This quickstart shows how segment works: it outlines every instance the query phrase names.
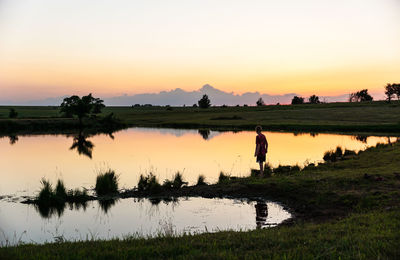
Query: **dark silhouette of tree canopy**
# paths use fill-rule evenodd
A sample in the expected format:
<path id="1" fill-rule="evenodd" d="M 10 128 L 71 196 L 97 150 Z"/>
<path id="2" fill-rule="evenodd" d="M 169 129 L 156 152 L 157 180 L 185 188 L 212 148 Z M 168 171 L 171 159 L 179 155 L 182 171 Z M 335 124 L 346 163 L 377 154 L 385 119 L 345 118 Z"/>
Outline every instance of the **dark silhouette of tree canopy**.
<path id="1" fill-rule="evenodd" d="M 211 104 L 210 100 L 206 94 L 198 101 L 198 104 L 201 109 L 202 108 L 209 108 Z"/>
<path id="2" fill-rule="evenodd" d="M 372 96 L 369 95 L 368 90 L 369 89 L 363 89 L 363 90 L 353 93 L 350 94 L 349 98 L 349 102 L 360 102 L 371 101 L 373 100 Z"/>
<path id="3" fill-rule="evenodd" d="M 291 103 L 292 105 L 295 104 L 303 104 L 304 102 L 304 98 L 302 97 L 294 96 Z"/>
<path id="4" fill-rule="evenodd" d="M 393 83 L 393 84 L 388 83 L 385 87 L 385 95 L 387 96 L 387 100 L 390 102 L 393 97 L 396 96 L 399 101 L 400 97 L 400 84 Z"/>
<path id="5" fill-rule="evenodd" d="M 318 96 L 314 95 L 313 95 L 311 96 L 310 96 L 308 101 L 309 101 L 310 104 L 317 104 L 321 103 Z"/>
<path id="6" fill-rule="evenodd" d="M 104 101 L 98 98 L 94 98 L 91 93 L 90 95 L 80 97 L 76 95 L 71 96 L 64 99 L 62 103 L 60 112 L 64 113 L 67 117 L 71 117 L 75 115 L 78 117 L 80 124 L 82 124 L 82 119 L 90 114 L 94 115 L 100 113 L 102 108 L 106 107 L 103 103 Z"/>
<path id="7" fill-rule="evenodd" d="M 256 105 L 259 106 L 264 106 L 265 104 L 262 98 L 261 97 L 257 100 Z"/>

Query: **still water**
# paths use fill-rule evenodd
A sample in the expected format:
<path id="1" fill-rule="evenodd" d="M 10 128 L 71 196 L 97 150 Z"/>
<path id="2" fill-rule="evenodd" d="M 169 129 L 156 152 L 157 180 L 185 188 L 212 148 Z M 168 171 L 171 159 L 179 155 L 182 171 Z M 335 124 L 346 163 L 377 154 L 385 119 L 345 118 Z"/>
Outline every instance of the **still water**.
<path id="1" fill-rule="evenodd" d="M 81 136 L 49 135 L 41 135 L 10 137 L 0 138 L 0 160 L 1 170 L 0 195 L 29 196 L 35 195 L 40 187 L 40 181 L 43 176 L 55 184 L 57 178 L 63 179 L 67 189 L 84 187 L 93 188 L 96 176 L 99 171 L 111 168 L 119 175 L 120 188 L 126 188 L 130 189 L 137 185 L 140 174 L 145 174 L 151 172 L 157 176 L 161 182 L 166 178 L 170 178 L 178 171 L 183 172 L 184 179 L 192 184 L 196 182 L 198 176 L 202 174 L 206 177 L 206 181 L 212 183 L 217 181 L 220 171 L 236 176 L 247 176 L 250 172 L 250 168 L 257 168 L 254 156 L 255 140 L 255 133 L 249 131 L 229 132 L 167 129 L 131 128 L 108 135 L 97 135 L 86 137 Z M 387 143 L 390 138 L 386 137 L 371 137 L 331 134 L 319 134 L 315 135 L 274 132 L 264 132 L 270 145 L 267 160 L 272 166 L 297 164 L 301 166 L 306 162 L 320 162 L 325 151 L 333 149 L 337 146 L 358 151 L 374 145 L 379 142 Z"/>
<path id="2" fill-rule="evenodd" d="M 174 201 L 150 201 L 146 199 L 139 200 L 131 199 L 122 199 L 113 202 L 107 206 L 100 205 L 98 201 L 89 202 L 83 206 L 66 208 L 52 214 L 44 216 L 33 206 L 10 202 L 0 201 L 0 246 L 17 244 L 25 242 L 40 243 L 69 240 L 71 241 L 80 240 L 121 238 L 128 236 L 145 237 L 161 235 L 180 235 L 184 233 L 194 234 L 227 230 L 240 231 L 275 226 L 291 216 L 283 207 L 276 203 L 265 201 L 256 202 L 227 199 L 211 199 L 192 197 L 178 199 Z"/>
<path id="3" fill-rule="evenodd" d="M 82 204 L 67 205 L 57 209 L 40 209 L 34 206 L 19 203 L 23 196 L 37 195 L 40 185 L 40 179 L 44 177 L 55 183 L 58 178 L 63 179 L 67 189 L 84 187 L 89 189 L 94 187 L 97 172 L 111 168 L 119 175 L 120 188 L 132 188 L 136 185 L 140 175 L 152 172 L 162 181 L 173 176 L 178 171 L 183 172 L 184 179 L 191 184 L 195 183 L 199 175 L 203 174 L 208 182 L 216 182 L 220 171 L 236 176 L 245 176 L 250 173 L 250 169 L 258 167 L 254 159 L 255 133 L 247 131 L 237 132 L 139 128 L 131 128 L 108 135 L 47 135 L 13 136 L 0 138 L 0 231 L 0 245 L 15 244 L 23 242 L 41 243 L 68 240 L 107 239 L 132 235 L 142 237 L 160 235 L 177 235 L 185 233 L 198 233 L 222 230 L 246 230 L 277 225 L 290 217 L 290 213 L 277 203 L 262 201 L 257 202 L 225 199 L 181 198 L 174 201 L 158 201 L 127 199 L 121 199 L 114 201 L 93 201 Z M 379 142 L 385 143 L 396 140 L 389 137 L 340 135 L 336 134 L 299 134 L 275 132 L 264 132 L 270 145 L 267 160 L 272 166 L 317 163 L 321 161 L 325 151 L 334 149 L 338 146 L 357 151 L 375 145 Z"/>

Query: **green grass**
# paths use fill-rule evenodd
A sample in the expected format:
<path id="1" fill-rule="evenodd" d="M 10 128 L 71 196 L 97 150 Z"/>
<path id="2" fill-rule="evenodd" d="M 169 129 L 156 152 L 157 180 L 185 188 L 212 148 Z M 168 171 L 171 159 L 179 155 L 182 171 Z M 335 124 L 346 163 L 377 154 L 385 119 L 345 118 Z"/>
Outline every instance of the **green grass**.
<path id="1" fill-rule="evenodd" d="M 365 132 L 400 133 L 400 101 L 389 103 L 381 101 L 374 102 L 351 103 L 306 104 L 300 105 L 277 105 L 257 107 L 213 107 L 206 109 L 187 107 L 175 107 L 171 110 L 164 107 L 107 107 L 103 109 L 101 117 L 112 113 L 118 118 L 123 119 L 123 122 L 130 126 L 161 127 L 192 128 L 239 129 L 248 129 L 253 130 L 256 125 L 262 125 L 265 130 L 306 131 Z M 0 110 L 0 129 L 8 129 L 6 125 L 17 122 L 30 125 L 35 124 L 60 124 L 60 127 L 76 124 L 77 119 L 62 118 L 56 107 L 13 107 L 18 113 L 18 119 L 8 119 L 9 107 L 2 106 Z"/>

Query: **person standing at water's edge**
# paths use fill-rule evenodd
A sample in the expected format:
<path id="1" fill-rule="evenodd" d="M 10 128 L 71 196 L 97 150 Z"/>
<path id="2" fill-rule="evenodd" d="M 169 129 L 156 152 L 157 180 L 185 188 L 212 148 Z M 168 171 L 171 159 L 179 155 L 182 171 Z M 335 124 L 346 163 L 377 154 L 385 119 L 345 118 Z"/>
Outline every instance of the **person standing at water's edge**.
<path id="1" fill-rule="evenodd" d="M 259 163 L 260 169 L 260 175 L 263 176 L 264 164 L 266 160 L 266 154 L 268 151 L 268 143 L 266 138 L 264 134 L 261 133 L 262 129 L 261 126 L 257 126 L 255 130 L 256 130 L 257 134 L 256 139 L 256 147 L 254 156 L 256 157 L 256 161 Z"/>

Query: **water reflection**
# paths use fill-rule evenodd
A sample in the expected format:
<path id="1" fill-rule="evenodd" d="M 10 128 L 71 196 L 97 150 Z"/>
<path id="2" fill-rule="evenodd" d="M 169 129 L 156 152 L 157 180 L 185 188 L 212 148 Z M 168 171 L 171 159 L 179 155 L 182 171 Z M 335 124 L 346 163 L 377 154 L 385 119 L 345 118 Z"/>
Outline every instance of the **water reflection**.
<path id="1" fill-rule="evenodd" d="M 256 214 L 256 225 L 257 229 L 267 226 L 268 208 L 267 204 L 265 202 L 261 201 L 257 201 L 256 206 L 255 204 Z"/>
<path id="2" fill-rule="evenodd" d="M 202 137 L 204 140 L 208 140 L 209 139 L 210 131 L 209 129 L 199 129 L 198 132 Z"/>
<path id="3" fill-rule="evenodd" d="M 92 158 L 92 154 L 94 146 L 94 145 L 91 141 L 87 140 L 87 136 L 85 136 L 81 131 L 78 135 L 73 138 L 73 143 L 71 147 L 70 146 L 70 150 L 72 150 L 76 149 L 77 151 L 80 155 L 82 154 L 90 158 Z"/>
<path id="4" fill-rule="evenodd" d="M 259 202 L 257 207 L 255 201 L 224 199 L 211 199 L 196 197 L 180 198 L 173 202 L 161 199 L 162 203 L 155 205 L 148 199 L 121 199 L 116 202 L 106 202 L 101 204 L 96 201 L 90 201 L 85 204 L 62 205 L 58 208 L 41 208 L 41 211 L 35 210 L 25 204 L 0 201 L 0 228 L 4 233 L 4 238 L 12 238 L 14 234 L 26 234 L 21 238 L 21 242 L 39 243 L 52 242 L 57 237 L 61 236 L 69 240 L 76 240 L 90 238 L 94 233 L 96 239 L 122 238 L 131 235 L 146 237 L 161 234 L 165 231 L 165 223 L 169 223 L 168 227 L 173 228 L 167 232 L 179 235 L 185 233 L 195 234 L 225 230 L 252 230 L 257 228 L 255 217 L 265 227 L 274 226 L 291 217 L 290 213 L 285 210 L 278 204 L 271 202 Z M 0 244 L 5 241 L 0 233 Z M 101 208 L 106 204 L 107 214 Z"/>
<path id="5" fill-rule="evenodd" d="M 184 179 L 191 184 L 196 184 L 199 175 L 204 175 L 207 181 L 211 183 L 218 181 L 219 172 L 223 171 L 234 176 L 247 176 L 256 165 L 254 157 L 254 132 L 244 131 L 237 133 L 230 131 L 223 132 L 210 130 L 185 130 L 141 128 L 132 128 L 120 131 L 108 133 L 96 134 L 86 129 L 74 135 L 18 135 L 18 137 L 2 136 L 0 140 L 0 162 L 3 180 L 0 184 L 0 195 L 17 193 L 21 195 L 33 195 L 40 187 L 40 178 L 45 177 L 51 180 L 56 180 L 61 174 L 70 187 L 89 187 L 94 184 L 95 179 L 94 172 L 103 167 L 115 169 L 120 175 L 120 185 L 130 188 L 136 186 L 140 175 L 151 171 L 161 180 L 169 178 L 178 171 L 184 172 Z M 273 168 L 282 165 L 296 165 L 303 166 L 305 162 L 316 164 L 323 160 L 324 153 L 339 146 L 343 149 L 358 151 L 380 143 L 394 142 L 396 138 L 390 138 L 373 136 L 369 137 L 365 136 L 356 138 L 350 135 L 300 133 L 295 136 L 291 133 L 271 132 L 264 132 L 267 137 L 270 147 L 267 157 L 268 162 Z M 18 145 L 9 145 L 11 139 L 13 143 L 18 138 Z"/>
<path id="6" fill-rule="evenodd" d="M 18 136 L 14 135 L 10 135 L 9 137 L 9 141 L 10 145 L 14 145 L 19 139 Z"/>
<path id="7" fill-rule="evenodd" d="M 47 219 L 57 215 L 60 219 L 63 215 L 68 204 L 70 210 L 80 210 L 82 207 L 83 211 L 85 211 L 87 207 L 87 201 L 83 201 L 79 202 L 66 202 L 51 204 L 42 204 L 44 203 L 36 204 L 34 206 L 35 210 L 37 211 L 42 218 Z"/>
<path id="8" fill-rule="evenodd" d="M 107 214 L 111 207 L 113 207 L 119 199 L 115 199 L 111 198 L 109 199 L 104 199 L 98 200 L 98 203 L 101 210 L 106 214 Z"/>

